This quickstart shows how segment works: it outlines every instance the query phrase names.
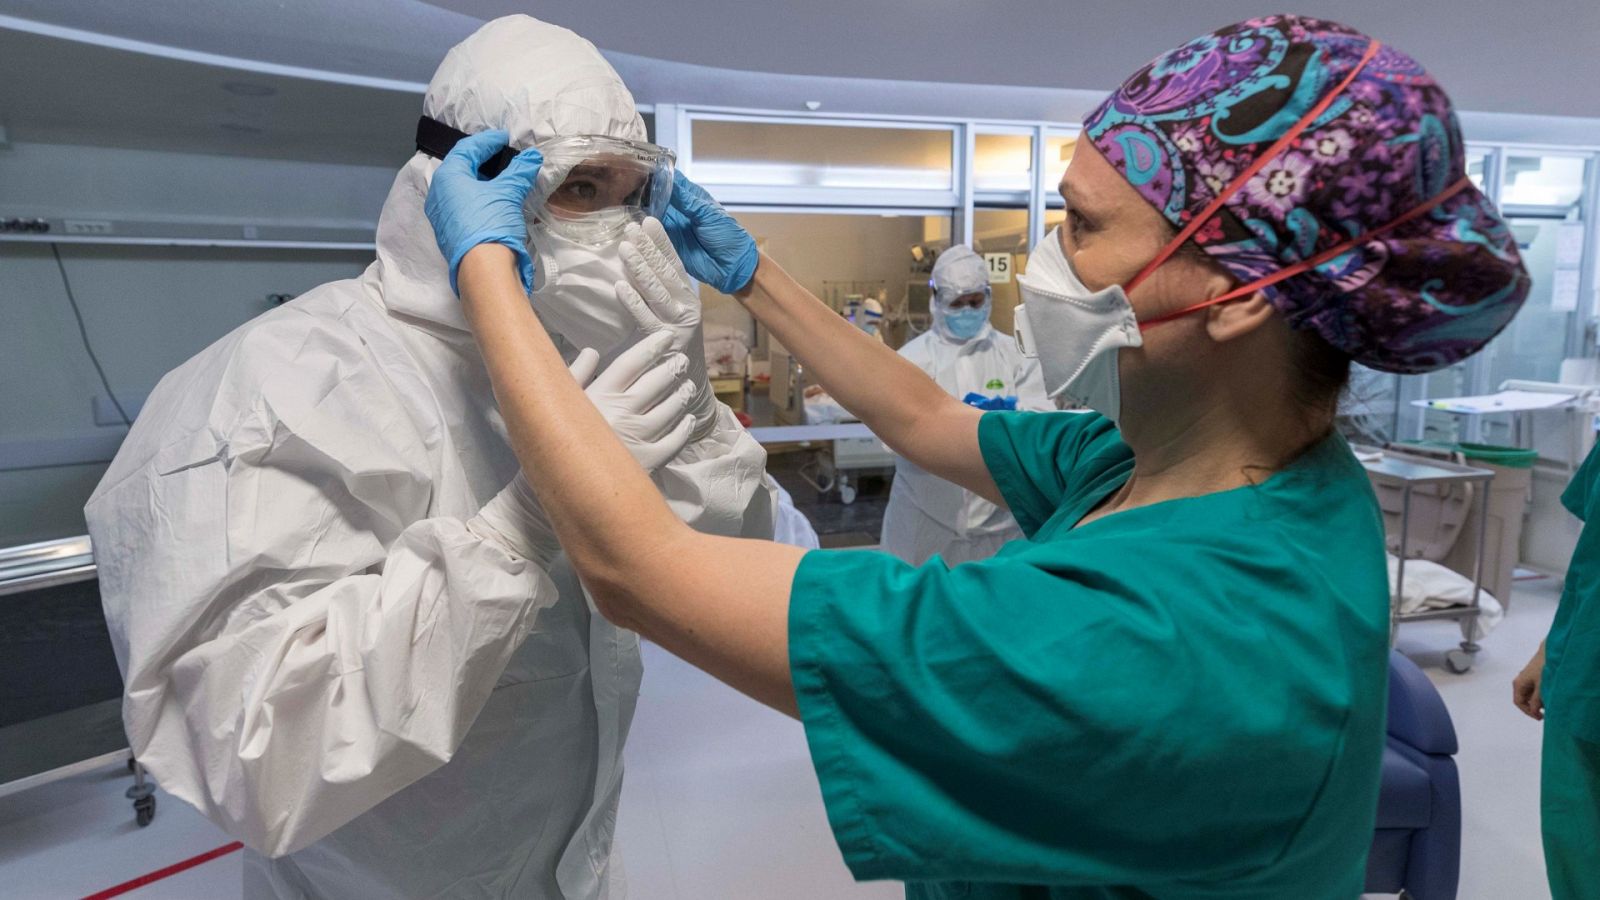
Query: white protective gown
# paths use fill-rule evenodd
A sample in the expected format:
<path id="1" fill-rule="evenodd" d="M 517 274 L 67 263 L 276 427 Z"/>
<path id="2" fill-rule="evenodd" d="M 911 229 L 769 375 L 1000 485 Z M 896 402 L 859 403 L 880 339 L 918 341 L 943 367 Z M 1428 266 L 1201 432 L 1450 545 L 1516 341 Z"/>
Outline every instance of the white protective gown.
<path id="1" fill-rule="evenodd" d="M 948 565 L 992 556 L 1004 543 L 1023 536 L 1011 514 L 983 498 L 932 474 L 899 456 L 880 538 L 881 549 L 916 566 L 939 554 Z M 908 342 L 898 351 L 934 379 L 946 391 L 959 399 L 974 391 L 989 396 L 1017 395 L 1019 410 L 1050 411 L 1056 409 L 1045 394 L 1037 362 L 1022 356 L 1013 338 L 986 325 L 978 335 L 965 342 L 953 340 L 932 329 Z"/>
<path id="2" fill-rule="evenodd" d="M 625 741 L 642 673 L 636 635 L 611 626 L 589 605 L 563 557 L 547 572 L 468 531 L 463 525 L 518 472 L 484 367 L 452 291 L 422 205 L 437 161 L 418 154 L 400 171 L 380 216 L 377 260 L 360 278 L 324 285 L 236 330 L 164 377 L 86 508 L 108 622 L 126 683 L 124 719 L 133 750 L 161 785 L 247 844 L 245 895 L 282 898 L 601 898 L 624 893 L 612 845 Z M 425 112 L 466 132 L 505 126 L 519 148 L 557 134 L 601 133 L 642 139 L 643 127 L 621 82 L 591 45 L 569 32 L 522 16 L 492 21 L 447 56 L 425 98 Z M 703 531 L 769 537 L 775 512 L 763 480 L 764 452 L 724 407 L 716 427 L 655 476 L 675 512 Z"/>
<path id="3" fill-rule="evenodd" d="M 775 515 L 773 541 L 806 549 L 820 549 L 819 537 L 810 521 L 795 505 L 792 497 L 785 489 L 769 476 L 769 483 L 775 494 Z"/>

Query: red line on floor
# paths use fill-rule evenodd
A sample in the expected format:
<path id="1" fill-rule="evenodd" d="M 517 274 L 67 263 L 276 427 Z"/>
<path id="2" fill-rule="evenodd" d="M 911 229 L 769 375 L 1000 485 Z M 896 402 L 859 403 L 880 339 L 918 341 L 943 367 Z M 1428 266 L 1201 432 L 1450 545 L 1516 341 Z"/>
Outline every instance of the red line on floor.
<path id="1" fill-rule="evenodd" d="M 84 900 L 107 900 L 127 893 L 242 849 L 242 843 L 234 842 L 201 854 L 85 897 Z"/>

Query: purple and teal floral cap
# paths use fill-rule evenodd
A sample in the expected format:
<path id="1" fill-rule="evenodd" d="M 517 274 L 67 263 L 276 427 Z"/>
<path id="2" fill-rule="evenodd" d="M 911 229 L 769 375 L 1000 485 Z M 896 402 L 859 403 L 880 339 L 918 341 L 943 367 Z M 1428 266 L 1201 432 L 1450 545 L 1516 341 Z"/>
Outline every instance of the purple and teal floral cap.
<path id="1" fill-rule="evenodd" d="M 1411 57 L 1382 44 L 1363 66 L 1372 39 L 1341 24 L 1284 14 L 1245 21 L 1189 41 L 1141 68 L 1085 120 L 1085 136 L 1174 227 L 1182 230 L 1305 116 L 1336 91 L 1328 107 L 1224 201 L 1219 211 L 1195 230 L 1191 240 L 1244 284 L 1254 282 L 1370 235 L 1327 260 L 1261 290 L 1294 328 L 1311 329 L 1363 365 L 1386 372 L 1417 373 L 1443 368 L 1479 350 L 1509 323 L 1529 293 L 1530 281 L 1509 228 L 1487 198 L 1464 180 L 1464 145 L 1451 103 L 1442 88 Z"/>

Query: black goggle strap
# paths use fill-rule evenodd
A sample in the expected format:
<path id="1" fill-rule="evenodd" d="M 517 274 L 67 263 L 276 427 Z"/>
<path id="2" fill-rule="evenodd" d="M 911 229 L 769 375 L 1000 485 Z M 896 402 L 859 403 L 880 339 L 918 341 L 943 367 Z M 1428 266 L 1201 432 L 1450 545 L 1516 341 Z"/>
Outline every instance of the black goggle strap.
<path id="1" fill-rule="evenodd" d="M 416 150 L 442 160 L 468 134 L 425 115 L 419 118 L 416 133 Z M 478 170 L 479 176 L 487 180 L 495 177 L 503 171 L 518 153 L 514 148 L 507 146 L 483 163 Z"/>

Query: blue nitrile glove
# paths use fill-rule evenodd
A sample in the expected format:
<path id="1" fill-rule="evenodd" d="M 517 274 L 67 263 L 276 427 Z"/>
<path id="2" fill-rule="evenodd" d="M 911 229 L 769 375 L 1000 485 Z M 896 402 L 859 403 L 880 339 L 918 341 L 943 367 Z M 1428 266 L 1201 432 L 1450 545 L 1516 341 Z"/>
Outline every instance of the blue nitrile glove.
<path id="1" fill-rule="evenodd" d="M 689 274 L 697 280 L 711 285 L 723 293 L 732 294 L 748 286 L 757 267 L 759 254 L 755 241 L 708 193 L 680 172 L 676 172 L 671 200 L 663 224 L 673 246 Z"/>
<path id="2" fill-rule="evenodd" d="M 525 290 L 531 290 L 535 269 L 526 247 L 528 237 L 523 205 L 543 161 L 538 149 L 529 148 L 520 152 L 496 178 L 486 181 L 477 176 L 479 167 L 509 143 L 507 131 L 491 129 L 460 140 L 443 160 L 433 176 L 425 204 L 425 214 L 432 225 L 439 248 L 448 264 L 451 288 L 459 293 L 457 282 L 459 264 L 469 250 L 482 243 L 501 243 L 514 252 Z"/>
<path id="3" fill-rule="evenodd" d="M 989 397 L 977 392 L 969 392 L 963 399 L 963 403 L 984 411 L 1001 411 L 1016 410 L 1018 398 L 1014 396 L 999 396 Z"/>

